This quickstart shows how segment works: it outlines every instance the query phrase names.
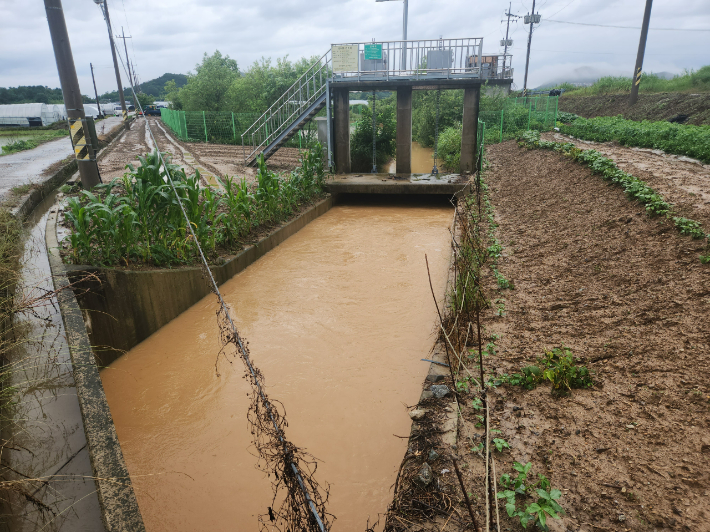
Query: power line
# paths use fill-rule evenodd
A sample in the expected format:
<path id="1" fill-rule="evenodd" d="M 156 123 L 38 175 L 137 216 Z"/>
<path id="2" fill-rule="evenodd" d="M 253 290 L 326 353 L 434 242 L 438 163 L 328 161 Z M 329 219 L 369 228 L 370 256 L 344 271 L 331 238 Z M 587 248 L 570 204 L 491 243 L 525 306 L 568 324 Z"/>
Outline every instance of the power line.
<path id="1" fill-rule="evenodd" d="M 549 18 L 545 20 L 549 22 L 578 25 L 609 28 L 626 29 L 641 30 L 641 27 L 620 26 L 614 25 L 608 25 L 585 23 L 566 21 L 555 20 Z M 676 28 L 649 28 L 649 30 L 654 31 L 683 31 L 710 32 L 710 29 L 698 29 Z"/>

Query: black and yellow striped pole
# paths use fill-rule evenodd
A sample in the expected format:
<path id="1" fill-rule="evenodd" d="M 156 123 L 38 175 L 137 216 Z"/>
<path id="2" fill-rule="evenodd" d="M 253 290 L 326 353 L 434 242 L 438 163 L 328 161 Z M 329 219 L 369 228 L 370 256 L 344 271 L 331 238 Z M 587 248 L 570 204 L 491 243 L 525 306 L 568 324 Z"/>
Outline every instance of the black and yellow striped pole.
<path id="1" fill-rule="evenodd" d="M 638 99 L 639 86 L 641 81 L 643 62 L 651 14 L 652 0 L 646 0 L 646 4 L 644 14 L 642 26 L 637 58 L 632 81 L 631 93 L 629 101 L 629 105 L 631 106 L 635 105 Z"/>
<path id="2" fill-rule="evenodd" d="M 94 151 L 89 136 L 84 110 L 82 97 L 77 77 L 70 43 L 62 6 L 61 0 L 44 0 L 48 23 L 64 100 L 71 131 L 71 137 L 75 152 L 83 188 L 87 190 L 99 183 L 100 179 Z"/>

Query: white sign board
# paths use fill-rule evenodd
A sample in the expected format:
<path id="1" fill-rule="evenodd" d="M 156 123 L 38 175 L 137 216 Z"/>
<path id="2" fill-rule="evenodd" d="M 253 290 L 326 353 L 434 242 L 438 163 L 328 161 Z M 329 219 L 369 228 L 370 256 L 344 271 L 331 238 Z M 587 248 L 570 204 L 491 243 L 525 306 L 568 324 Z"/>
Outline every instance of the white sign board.
<path id="1" fill-rule="evenodd" d="M 358 45 L 332 45 L 332 63 L 334 72 L 358 72 Z"/>

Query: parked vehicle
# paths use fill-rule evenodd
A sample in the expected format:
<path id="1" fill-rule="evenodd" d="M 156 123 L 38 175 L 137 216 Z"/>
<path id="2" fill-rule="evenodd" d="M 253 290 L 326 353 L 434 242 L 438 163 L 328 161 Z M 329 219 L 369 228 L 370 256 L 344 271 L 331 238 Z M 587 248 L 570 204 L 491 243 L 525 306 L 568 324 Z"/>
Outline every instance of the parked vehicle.
<path id="1" fill-rule="evenodd" d="M 116 105 L 113 109 L 113 115 L 116 116 L 122 116 L 122 108 L 120 105 Z"/>
<path id="2" fill-rule="evenodd" d="M 160 110 L 158 109 L 156 105 L 149 105 L 144 108 L 144 114 L 147 116 L 160 116 L 161 114 Z"/>

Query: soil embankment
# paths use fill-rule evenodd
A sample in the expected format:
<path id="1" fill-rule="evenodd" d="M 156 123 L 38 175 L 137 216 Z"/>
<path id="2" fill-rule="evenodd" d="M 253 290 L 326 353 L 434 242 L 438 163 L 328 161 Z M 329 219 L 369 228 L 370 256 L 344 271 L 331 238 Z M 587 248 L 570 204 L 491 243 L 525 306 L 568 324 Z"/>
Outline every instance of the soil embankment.
<path id="1" fill-rule="evenodd" d="M 559 110 L 576 114 L 586 118 L 592 118 L 598 116 L 614 116 L 621 115 L 625 118 L 639 121 L 644 120 L 659 121 L 666 120 L 681 115 L 686 115 L 690 118 L 684 123 L 697 125 L 710 124 L 710 94 L 704 93 L 695 94 L 677 93 L 668 93 L 648 94 L 640 93 L 638 103 L 631 108 L 628 104 L 629 94 L 614 94 L 591 96 L 585 96 L 563 95 L 559 100 Z"/>
<path id="2" fill-rule="evenodd" d="M 331 483 L 329 509 L 337 518 L 333 530 L 364 530 L 368 516 L 373 521 L 387 506 L 400 459 L 406 448 L 410 421 L 405 405 L 415 404 L 428 364 L 419 360 L 428 356 L 436 311 L 432 302 L 424 255 L 428 254 L 434 288 L 442 296 L 449 262 L 449 233 L 452 211 L 447 203 L 418 204 L 408 199 L 398 205 L 347 204 L 336 206 L 221 287 L 222 294 L 237 316 L 237 325 L 248 341 L 254 363 L 263 371 L 270 395 L 286 406 L 289 439 L 323 461 L 318 467 L 317 480 Z M 249 405 L 248 384 L 241 380 L 241 362 L 219 362 L 220 377 L 214 368 L 220 348 L 213 297 L 208 296 L 104 370 L 101 376 L 148 531 L 211 530 L 252 529 L 271 504 L 270 480 L 257 469 L 245 416 Z"/>
<path id="3" fill-rule="evenodd" d="M 554 153 L 539 150 L 525 151 L 511 141 L 488 148 L 491 167 L 487 175 L 498 224 L 498 236 L 506 249 L 499 270 L 516 284 L 515 291 L 505 291 L 505 315 L 487 318 L 487 330 L 498 335 L 497 372 L 509 374 L 531 364 L 549 348 L 563 344 L 595 372 L 595 388 L 575 391 L 569 398 L 553 399 L 548 386 L 529 391 L 507 385 L 496 389 L 502 435 L 511 445 L 511 451 L 500 454 L 498 472 L 511 470 L 512 461 L 533 462 L 533 470 L 545 472 L 554 487 L 564 490 L 561 505 L 568 511 L 560 530 L 647 530 L 651 527 L 674 527 L 679 530 L 706 530 L 710 514 L 706 502 L 710 465 L 709 407 L 710 355 L 708 267 L 698 262 L 699 243 L 679 235 L 667 221 L 647 217 L 642 207 L 627 200 L 622 190 L 609 186 L 585 168 Z"/>

